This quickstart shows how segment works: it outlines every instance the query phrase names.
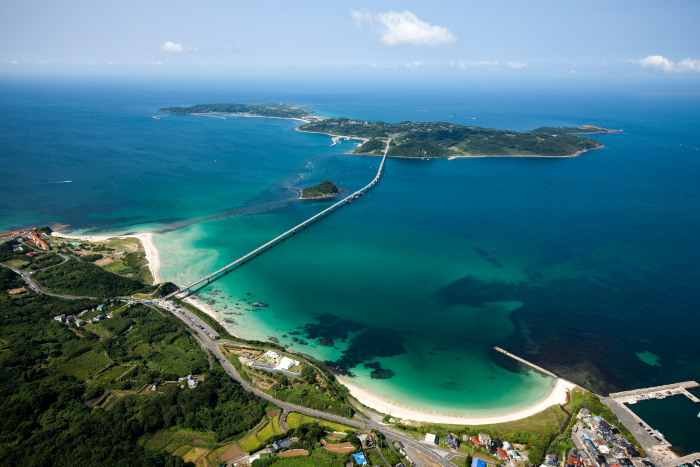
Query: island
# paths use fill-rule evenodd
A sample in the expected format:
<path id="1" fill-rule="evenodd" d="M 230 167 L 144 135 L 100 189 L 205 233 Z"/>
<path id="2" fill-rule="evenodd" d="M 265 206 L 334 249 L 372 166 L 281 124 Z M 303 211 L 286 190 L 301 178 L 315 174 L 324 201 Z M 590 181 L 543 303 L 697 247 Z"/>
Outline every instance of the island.
<path id="1" fill-rule="evenodd" d="M 291 119 L 301 119 L 307 121 L 313 120 L 312 116 L 312 112 L 302 109 L 296 106 L 281 104 L 247 104 L 227 103 L 225 104 L 203 104 L 186 107 L 169 107 L 157 109 L 161 112 L 176 114 L 188 114 L 192 115 L 215 114 L 228 114 L 234 116 L 261 117 Z"/>
<path id="2" fill-rule="evenodd" d="M 422 158 L 496 157 L 573 157 L 588 151 L 601 148 L 602 144 L 595 140 L 579 136 L 579 134 L 597 134 L 614 133 L 619 131 L 589 125 L 578 127 L 542 127 L 526 132 L 493 129 L 442 122 L 415 122 L 407 121 L 394 124 L 382 122 L 374 122 L 344 118 L 328 118 L 301 125 L 298 131 L 360 138 L 366 141 L 352 153 L 367 155 L 382 155 L 388 137 L 392 138 L 387 157 Z"/>
<path id="3" fill-rule="evenodd" d="M 340 190 L 336 184 L 329 180 L 326 180 L 315 186 L 302 189 L 300 199 L 320 199 L 336 197 L 340 191 Z"/>
<path id="4" fill-rule="evenodd" d="M 591 125 L 576 127 L 541 127 L 527 132 L 467 126 L 445 122 L 419 122 L 405 121 L 397 123 L 376 122 L 342 117 L 336 118 L 323 118 L 297 106 L 281 104 L 201 104 L 188 107 L 167 107 L 158 110 L 166 113 L 200 115 L 210 114 L 291 119 L 301 120 L 306 122 L 297 128 L 298 131 L 333 136 L 335 143 L 341 137 L 361 140 L 363 144 L 351 153 L 361 155 L 382 155 L 388 138 L 392 138 L 387 157 L 419 158 L 504 157 L 574 157 L 588 151 L 603 148 L 601 142 L 578 135 L 618 133 L 622 130 L 613 130 Z"/>

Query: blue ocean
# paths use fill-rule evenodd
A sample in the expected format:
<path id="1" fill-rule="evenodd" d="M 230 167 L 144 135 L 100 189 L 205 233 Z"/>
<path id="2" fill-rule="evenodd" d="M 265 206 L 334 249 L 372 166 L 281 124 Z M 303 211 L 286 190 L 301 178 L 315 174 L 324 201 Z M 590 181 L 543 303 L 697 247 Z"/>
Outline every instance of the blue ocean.
<path id="1" fill-rule="evenodd" d="M 606 146 L 575 158 L 482 158 L 447 160 L 389 159 L 382 182 L 369 193 L 200 292 L 199 299 L 209 304 L 236 336 L 257 339 L 275 337 L 291 349 L 352 372 L 357 385 L 402 404 L 438 413 L 463 414 L 504 413 L 536 403 L 550 391 L 553 380 L 526 370 L 492 350 L 497 345 L 599 393 L 700 378 L 700 111 L 700 85 L 692 82 L 509 82 L 419 83 L 398 85 L 343 84 L 305 85 L 234 82 L 100 82 L 4 78 L 0 90 L 0 230 L 51 224 L 62 229 L 96 234 L 154 232 L 161 256 L 163 279 L 183 285 L 226 264 L 330 205 L 326 201 L 298 201 L 298 190 L 330 178 L 344 190 L 358 189 L 374 177 L 380 158 L 349 155 L 356 142 L 331 145 L 331 137 L 300 133 L 294 120 L 165 115 L 160 107 L 220 102 L 297 104 L 323 115 L 390 121 L 442 121 L 501 129 L 528 130 L 543 126 L 597 125 L 624 131 L 595 137 Z M 271 306 L 258 311 L 247 304 L 252 297 Z"/>

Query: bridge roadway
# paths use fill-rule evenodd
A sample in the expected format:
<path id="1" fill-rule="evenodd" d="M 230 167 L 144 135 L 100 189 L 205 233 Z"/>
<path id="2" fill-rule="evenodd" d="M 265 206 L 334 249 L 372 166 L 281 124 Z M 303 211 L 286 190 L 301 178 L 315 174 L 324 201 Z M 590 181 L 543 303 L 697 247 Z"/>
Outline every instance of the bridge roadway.
<path id="1" fill-rule="evenodd" d="M 387 157 L 388 151 L 392 138 L 389 138 L 376 176 L 370 183 L 343 199 L 266 243 L 231 263 L 204 277 L 168 295 L 163 298 L 168 299 L 180 294 L 185 293 L 187 297 L 192 293 L 192 289 L 201 284 L 207 285 L 219 275 L 223 276 L 262 253 L 270 249 L 308 225 L 331 213 L 333 211 L 348 203 L 354 198 L 362 195 L 377 184 L 381 178 Z"/>

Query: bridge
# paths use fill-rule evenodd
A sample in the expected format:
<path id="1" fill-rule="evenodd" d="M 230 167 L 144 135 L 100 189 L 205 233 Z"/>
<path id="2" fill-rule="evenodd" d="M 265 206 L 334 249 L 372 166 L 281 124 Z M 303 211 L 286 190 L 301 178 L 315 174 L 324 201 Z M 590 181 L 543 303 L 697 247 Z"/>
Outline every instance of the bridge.
<path id="1" fill-rule="evenodd" d="M 381 162 L 376 175 L 370 183 L 315 215 L 248 253 L 240 258 L 217 270 L 210 274 L 175 291 L 163 298 L 168 299 L 180 294 L 184 294 L 188 296 L 230 272 L 277 245 L 286 239 L 291 236 L 346 204 L 363 195 L 380 181 L 385 165 L 390 144 L 392 138 L 388 138 Z"/>

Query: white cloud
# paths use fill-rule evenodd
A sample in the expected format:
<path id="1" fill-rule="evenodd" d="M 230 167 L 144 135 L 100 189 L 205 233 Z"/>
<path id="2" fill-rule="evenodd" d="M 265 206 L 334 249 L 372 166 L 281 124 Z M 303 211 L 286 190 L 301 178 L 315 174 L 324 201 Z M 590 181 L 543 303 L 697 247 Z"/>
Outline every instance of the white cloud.
<path id="1" fill-rule="evenodd" d="M 645 58 L 637 60 L 628 60 L 631 62 L 636 63 L 646 68 L 650 68 L 658 71 L 662 71 L 666 73 L 700 73 L 700 60 L 688 58 L 683 59 L 679 62 L 675 62 L 661 55 L 651 55 Z"/>
<path id="2" fill-rule="evenodd" d="M 687 58 L 680 61 L 677 65 L 677 70 L 682 73 L 686 72 L 691 73 L 700 73 L 700 60 Z"/>
<path id="3" fill-rule="evenodd" d="M 19 64 L 19 61 L 17 60 L 11 60 L 9 63 L 13 65 L 15 65 Z"/>
<path id="4" fill-rule="evenodd" d="M 449 44 L 457 41 L 457 37 L 446 27 L 431 24 L 420 19 L 410 11 L 398 12 L 394 11 L 382 12 L 375 15 L 367 11 L 351 11 L 352 16 L 358 25 L 368 24 L 379 28 L 383 32 L 380 40 L 384 45 L 393 46 L 404 44 L 434 46 Z"/>
<path id="5" fill-rule="evenodd" d="M 406 67 L 412 69 L 420 68 L 426 65 L 424 63 L 420 61 L 414 61 L 412 62 L 408 63 L 407 62 Z"/>
<path id="6" fill-rule="evenodd" d="M 507 64 L 510 68 L 517 69 L 522 69 L 527 67 L 528 65 L 528 63 L 522 62 L 508 62 Z"/>
<path id="7" fill-rule="evenodd" d="M 187 47 L 182 45 L 182 44 L 171 41 L 167 41 L 161 45 L 160 49 L 167 52 L 174 52 L 178 53 L 187 52 L 196 52 L 198 49 L 195 47 Z"/>

